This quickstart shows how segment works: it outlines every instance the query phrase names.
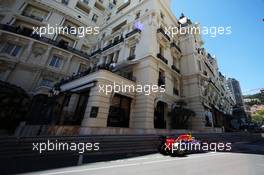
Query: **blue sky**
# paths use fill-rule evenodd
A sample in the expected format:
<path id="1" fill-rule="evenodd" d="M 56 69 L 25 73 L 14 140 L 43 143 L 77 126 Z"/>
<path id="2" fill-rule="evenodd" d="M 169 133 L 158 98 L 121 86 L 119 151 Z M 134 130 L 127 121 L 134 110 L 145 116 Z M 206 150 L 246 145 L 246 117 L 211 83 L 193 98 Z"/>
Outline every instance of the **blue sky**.
<path id="1" fill-rule="evenodd" d="M 211 55 L 216 55 L 219 67 L 221 72 L 228 77 L 234 77 L 240 81 L 241 89 L 244 94 L 254 93 L 259 91 L 249 91 L 258 88 L 264 88 L 264 20 L 264 0 L 172 0 L 172 10 L 178 19 L 182 12 L 194 22 L 199 22 L 203 26 L 221 26 L 226 27 L 231 26 L 232 33 L 229 35 L 221 35 L 214 38 L 210 37 L 210 35 L 204 35 L 203 39 L 205 42 L 205 47 Z"/>

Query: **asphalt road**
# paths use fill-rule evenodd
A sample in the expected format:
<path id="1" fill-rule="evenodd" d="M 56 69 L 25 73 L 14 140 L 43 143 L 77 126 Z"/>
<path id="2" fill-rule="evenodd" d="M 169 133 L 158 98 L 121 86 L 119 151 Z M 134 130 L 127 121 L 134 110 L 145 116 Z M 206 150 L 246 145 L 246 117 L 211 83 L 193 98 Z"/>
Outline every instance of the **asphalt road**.
<path id="1" fill-rule="evenodd" d="M 214 174 L 225 175 L 264 175 L 264 155 L 262 154 L 243 153 L 227 152 L 210 152 L 208 153 L 202 153 L 189 155 L 186 157 L 176 157 L 164 156 L 158 153 L 154 154 L 148 155 L 132 158 L 123 159 L 112 161 L 93 163 L 80 166 L 65 168 L 51 170 L 31 173 L 31 174 L 54 175 L 66 174 L 81 175 L 141 175 L 176 175 L 174 174 L 191 175 L 197 174 L 202 175 L 210 175 Z"/>

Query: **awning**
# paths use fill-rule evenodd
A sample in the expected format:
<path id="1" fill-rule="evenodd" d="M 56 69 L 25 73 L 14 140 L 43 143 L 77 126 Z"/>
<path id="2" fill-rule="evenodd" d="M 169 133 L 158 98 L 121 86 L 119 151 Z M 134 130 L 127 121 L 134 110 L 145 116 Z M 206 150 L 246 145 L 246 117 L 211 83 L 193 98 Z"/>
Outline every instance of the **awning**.
<path id="1" fill-rule="evenodd" d="M 72 92 L 72 93 L 84 90 L 88 89 L 94 86 L 95 86 L 95 82 L 94 81 L 92 82 L 86 83 L 73 88 L 62 91 L 65 92 Z"/>

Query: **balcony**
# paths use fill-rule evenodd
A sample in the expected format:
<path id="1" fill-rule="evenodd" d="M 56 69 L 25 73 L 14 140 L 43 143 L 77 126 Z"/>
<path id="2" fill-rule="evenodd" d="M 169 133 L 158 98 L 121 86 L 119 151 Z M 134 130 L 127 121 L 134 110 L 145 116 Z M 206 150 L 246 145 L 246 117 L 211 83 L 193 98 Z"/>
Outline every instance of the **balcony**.
<path id="1" fill-rule="evenodd" d="M 42 42 L 55 46 L 70 52 L 85 58 L 88 59 L 90 59 L 90 56 L 86 53 L 82 51 L 76 49 L 68 46 L 64 44 L 61 42 L 56 41 L 45 37 L 40 37 L 40 36 L 36 34 L 32 34 L 32 32 L 28 32 L 26 28 L 26 30 L 19 28 L 21 27 L 16 27 L 8 25 L 0 24 L 0 29 L 3 30 L 14 33 L 16 34 L 25 36 L 39 41 Z"/>
<path id="2" fill-rule="evenodd" d="M 111 48 L 120 43 L 124 41 L 124 39 L 122 36 L 121 38 L 117 40 L 112 43 L 111 43 L 102 49 L 102 51 L 105 51 Z"/>
<path id="3" fill-rule="evenodd" d="M 135 54 L 134 54 L 130 56 L 126 59 L 130 61 L 135 59 Z"/>
<path id="4" fill-rule="evenodd" d="M 170 37 L 168 36 L 162 28 L 158 28 L 160 29 L 157 29 L 157 33 L 159 33 L 168 41 L 170 41 Z"/>
<path id="5" fill-rule="evenodd" d="M 80 78 L 88 75 L 99 71 L 101 70 L 105 70 L 120 76 L 134 82 L 136 81 L 136 77 L 132 76 L 132 75 L 125 72 L 119 71 L 113 71 L 111 68 L 110 64 L 103 64 L 92 68 L 88 68 L 88 69 L 82 72 L 77 73 L 79 74 L 74 74 L 71 76 L 61 79 L 61 80 L 58 84 L 58 85 L 62 85 L 78 79 Z"/>
<path id="6" fill-rule="evenodd" d="M 141 31 L 140 29 L 134 29 L 134 30 L 126 34 L 125 37 L 128 38 L 134 35 L 135 34 L 139 33 L 140 35 Z"/>
<path id="7" fill-rule="evenodd" d="M 157 57 L 161 60 L 166 64 L 168 64 L 168 60 L 163 56 L 161 56 L 163 55 L 159 53 L 158 52 Z"/>
<path id="8" fill-rule="evenodd" d="M 174 65 L 172 65 L 171 68 L 175 71 L 180 74 L 180 70 Z"/>
<path id="9" fill-rule="evenodd" d="M 171 47 L 173 50 L 174 48 L 176 52 L 180 54 L 181 53 L 181 49 L 176 45 L 177 44 L 173 42 L 171 43 Z"/>
<path id="10" fill-rule="evenodd" d="M 102 51 L 100 48 L 96 50 L 97 51 L 92 52 L 90 56 L 92 57 L 93 56 L 97 54 L 100 54 Z"/>

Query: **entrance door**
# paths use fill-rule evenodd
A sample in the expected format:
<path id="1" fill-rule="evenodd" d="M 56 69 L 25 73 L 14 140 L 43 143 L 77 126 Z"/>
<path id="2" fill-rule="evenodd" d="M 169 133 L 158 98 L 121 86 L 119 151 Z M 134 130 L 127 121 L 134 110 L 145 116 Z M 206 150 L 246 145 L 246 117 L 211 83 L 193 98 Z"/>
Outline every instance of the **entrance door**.
<path id="1" fill-rule="evenodd" d="M 108 117 L 107 124 L 108 127 L 124 127 L 128 128 L 129 126 L 130 107 L 131 103 L 131 98 L 126 97 L 121 95 L 116 94 L 113 98 L 111 104 Z"/>
<path id="2" fill-rule="evenodd" d="M 166 104 L 163 102 L 159 101 L 157 104 L 154 115 L 154 128 L 162 129 L 166 129 L 166 125 L 165 114 L 164 116 L 165 112 L 165 108 Z"/>

